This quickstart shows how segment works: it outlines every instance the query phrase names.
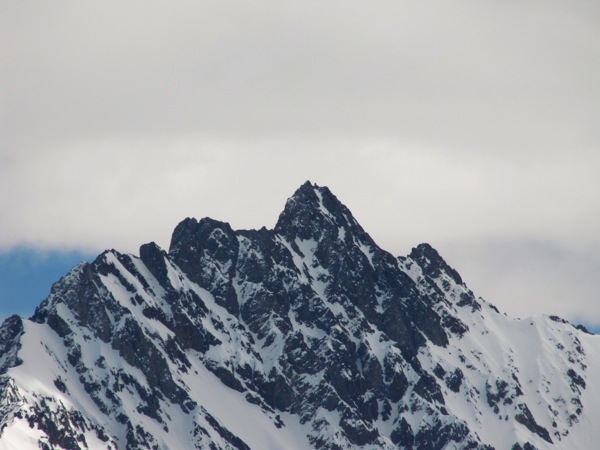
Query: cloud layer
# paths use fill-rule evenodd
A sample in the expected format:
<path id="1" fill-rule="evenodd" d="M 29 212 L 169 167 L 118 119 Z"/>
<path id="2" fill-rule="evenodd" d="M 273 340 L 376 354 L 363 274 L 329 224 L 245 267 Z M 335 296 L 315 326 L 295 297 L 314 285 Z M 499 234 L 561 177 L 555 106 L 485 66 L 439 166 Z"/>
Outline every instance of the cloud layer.
<path id="1" fill-rule="evenodd" d="M 158 2 L 100 2 L 93 5 L 62 2 L 44 5 L 26 0 L 17 4 L 3 3 L 2 39 L 10 44 L 3 51 L 3 103 L 8 111 L 5 135 L 13 146 L 47 147 L 50 142 L 60 143 L 91 139 L 170 136 L 183 133 L 220 136 L 324 134 L 399 136 L 451 148 L 518 153 L 525 151 L 560 151 L 574 147 L 589 151 L 599 138 L 594 118 L 598 117 L 599 11 L 591 2 L 485 2 L 421 3 L 385 1 L 366 6 L 361 2 L 308 2 L 285 4 L 273 1 L 245 2 L 178 2 L 177 7 Z"/>
<path id="2" fill-rule="evenodd" d="M 600 319 L 593 268 L 600 268 L 599 224 L 600 103 L 600 7 L 589 1 L 394 2 L 210 2 L 99 2 L 89 4 L 0 1 L 0 41 L 8 43 L 0 52 L 0 250 L 24 246 L 41 249 L 101 250 L 108 247 L 134 252 L 141 243 L 153 240 L 166 247 L 175 223 L 187 216 L 210 216 L 230 222 L 239 229 L 273 225 L 287 198 L 306 178 L 330 187 L 383 247 L 401 255 L 423 240 L 431 242 L 489 299 L 515 315 L 542 312 Z"/>

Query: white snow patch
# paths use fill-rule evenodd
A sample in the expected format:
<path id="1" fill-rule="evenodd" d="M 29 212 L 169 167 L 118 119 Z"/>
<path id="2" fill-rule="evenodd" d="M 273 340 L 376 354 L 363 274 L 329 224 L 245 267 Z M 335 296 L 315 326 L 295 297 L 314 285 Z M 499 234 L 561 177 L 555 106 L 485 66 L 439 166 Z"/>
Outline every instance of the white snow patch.
<path id="1" fill-rule="evenodd" d="M 183 378 L 201 405 L 225 427 L 249 445 L 252 449 L 271 450 L 301 450 L 311 448 L 306 437 L 306 431 L 299 423 L 297 417 L 289 415 L 285 417 L 286 426 L 278 429 L 270 419 L 262 411 L 259 406 L 248 403 L 243 394 L 228 388 L 222 384 L 218 378 L 210 372 L 199 361 L 192 361 L 193 369 Z"/>

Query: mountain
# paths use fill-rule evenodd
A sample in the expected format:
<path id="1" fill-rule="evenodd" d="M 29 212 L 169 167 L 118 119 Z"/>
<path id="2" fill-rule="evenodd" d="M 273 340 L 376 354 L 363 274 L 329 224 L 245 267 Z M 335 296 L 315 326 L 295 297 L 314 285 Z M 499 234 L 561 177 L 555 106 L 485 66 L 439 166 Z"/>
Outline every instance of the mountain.
<path id="1" fill-rule="evenodd" d="M 429 244 L 420 244 L 406 257 L 395 257 L 379 247 L 329 189 L 306 182 L 289 198 L 274 229 L 234 230 L 226 223 L 210 219 L 185 219 L 174 230 L 168 252 L 151 243 L 141 246 L 138 257 L 109 249 L 92 263 L 81 263 L 58 281 L 31 318 L 9 317 L 0 328 L 0 449 L 414 449 L 594 449 L 600 439 L 600 339 L 553 315 L 513 320 L 473 293 L 453 268 Z"/>

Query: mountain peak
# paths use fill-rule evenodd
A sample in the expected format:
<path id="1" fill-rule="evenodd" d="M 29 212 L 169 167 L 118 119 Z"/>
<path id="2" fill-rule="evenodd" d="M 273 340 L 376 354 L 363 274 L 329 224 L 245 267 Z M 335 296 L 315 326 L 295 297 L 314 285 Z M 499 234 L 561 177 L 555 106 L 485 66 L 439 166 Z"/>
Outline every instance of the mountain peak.
<path id="1" fill-rule="evenodd" d="M 305 181 L 287 201 L 284 210 L 280 215 L 275 228 L 275 232 L 293 241 L 296 237 L 302 240 L 307 240 L 311 239 L 318 240 L 325 234 L 332 233 L 338 234 L 340 229 L 366 234 L 354 218 L 348 208 L 339 201 L 329 188 Z"/>
<path id="2" fill-rule="evenodd" d="M 287 201 L 283 213 L 290 210 L 295 211 L 298 205 L 305 207 L 316 207 L 323 210 L 323 197 L 334 197 L 337 204 L 336 206 L 343 206 L 331 192 L 328 187 L 322 187 L 308 180 L 301 185 Z"/>
<path id="3" fill-rule="evenodd" d="M 414 248 L 413 248 L 409 256 L 419 264 L 426 274 L 435 279 L 443 272 L 452 278 L 459 285 L 463 284 L 463 281 L 458 272 L 447 264 L 447 263 L 431 245 L 427 243 L 423 243 Z"/>

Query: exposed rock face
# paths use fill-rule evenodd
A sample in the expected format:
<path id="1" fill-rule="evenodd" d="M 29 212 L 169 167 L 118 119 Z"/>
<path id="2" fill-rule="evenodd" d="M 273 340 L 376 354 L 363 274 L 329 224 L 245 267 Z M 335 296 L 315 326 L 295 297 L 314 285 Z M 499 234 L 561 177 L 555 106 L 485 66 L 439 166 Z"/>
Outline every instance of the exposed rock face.
<path id="1" fill-rule="evenodd" d="M 127 449 L 210 448 L 216 449 L 311 448 L 333 449 L 554 448 L 580 448 L 600 437 L 598 429 L 576 427 L 587 406 L 599 407 L 600 400 L 586 398 L 587 386 L 600 378 L 589 374 L 599 366 L 586 357 L 586 346 L 600 350 L 599 341 L 555 317 L 542 317 L 525 321 L 508 319 L 486 302 L 476 298 L 459 276 L 428 243 L 419 245 L 406 257 L 397 258 L 379 248 L 329 189 L 306 183 L 289 199 L 274 229 L 235 231 L 228 224 L 210 219 L 186 219 L 175 228 L 168 253 L 152 243 L 140 247 L 140 258 L 107 250 L 91 264 L 82 263 L 57 283 L 29 321 L 12 316 L 0 328 L 0 448 L 20 439 L 23 448 L 98 448 Z M 596 434 L 578 441 L 572 435 L 587 432 Z"/>

